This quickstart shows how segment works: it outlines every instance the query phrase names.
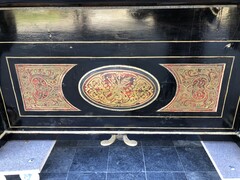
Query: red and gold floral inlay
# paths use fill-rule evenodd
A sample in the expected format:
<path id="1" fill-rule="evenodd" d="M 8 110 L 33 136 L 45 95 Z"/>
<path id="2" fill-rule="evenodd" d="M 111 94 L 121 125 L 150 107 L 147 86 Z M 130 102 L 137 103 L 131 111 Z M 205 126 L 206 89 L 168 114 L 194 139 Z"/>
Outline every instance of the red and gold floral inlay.
<path id="1" fill-rule="evenodd" d="M 130 68 L 127 65 L 127 69 L 116 69 L 104 70 L 104 69 L 91 73 L 84 78 L 83 82 L 80 88 L 80 92 L 83 98 L 87 101 L 95 106 L 105 109 L 112 110 L 121 111 L 125 111 L 137 109 L 144 107 L 151 103 L 156 98 L 159 93 L 159 87 L 158 82 L 152 82 L 155 80 L 149 79 L 147 75 L 135 70 L 134 68 Z"/>
<path id="2" fill-rule="evenodd" d="M 63 79 L 66 74 L 71 68 L 75 66 L 75 64 L 20 64 L 16 64 L 15 66 L 19 83 L 23 103 L 25 111 L 78 111 L 80 110 L 70 104 L 64 96 L 62 89 L 62 83 Z"/>
<path id="3" fill-rule="evenodd" d="M 176 94 L 172 101 L 166 106 L 159 110 L 159 112 L 216 112 L 217 110 L 220 93 L 225 66 L 225 64 L 160 64 L 164 67 L 170 71 L 174 76 L 176 80 L 177 86 Z"/>

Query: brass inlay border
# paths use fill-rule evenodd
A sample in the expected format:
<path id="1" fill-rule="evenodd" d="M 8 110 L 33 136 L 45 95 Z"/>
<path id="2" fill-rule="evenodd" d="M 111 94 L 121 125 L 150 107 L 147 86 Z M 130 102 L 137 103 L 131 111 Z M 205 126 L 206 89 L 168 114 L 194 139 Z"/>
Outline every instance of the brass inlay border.
<path id="1" fill-rule="evenodd" d="M 4 132 L 6 133 L 4 134 L 90 134 L 88 135 L 95 134 L 175 134 L 177 135 L 186 134 L 193 135 L 191 134 L 200 135 L 205 135 L 209 134 L 214 135 L 237 135 L 237 132 L 197 132 L 179 131 L 180 132 L 174 131 L 155 131 L 157 132 L 149 131 L 16 131 L 8 130 Z"/>
<path id="2" fill-rule="evenodd" d="M 210 116 L 212 117 L 204 116 L 182 116 L 184 117 L 178 116 L 171 116 L 171 118 L 222 118 L 222 116 Z M 202 56 L 198 58 L 228 58 L 233 58 L 232 65 L 233 67 L 234 58 L 236 57 L 232 56 Z M 184 129 L 233 129 L 231 128 L 200 128 L 196 127 L 196 128 L 189 127 Z M 128 127 L 131 128 L 137 128 L 153 129 L 157 128 L 158 129 L 166 129 L 164 128 L 166 127 Z M 196 56 L 190 56 L 184 57 L 180 56 L 179 58 L 196 58 Z M 167 57 L 160 56 L 163 58 L 176 58 L 176 56 L 165 56 Z M 114 57 L 92 57 L 95 58 L 116 58 Z M 142 56 L 140 57 L 126 57 L 129 58 L 147 58 Z M 167 116 L 159 116 L 153 118 L 159 118 L 163 117 L 163 118 Z M 166 128 L 167 129 L 180 129 L 177 127 L 175 128 Z M 41 57 L 33 57 L 31 58 L 36 59 L 41 58 Z M 59 58 L 68 58 L 70 57 L 56 57 Z M 112 116 L 99 116 L 102 117 L 112 117 Z M 8 57 L 11 58 L 20 58 L 18 57 Z M 71 57 L 70 58 L 78 58 L 79 60 L 79 57 Z M 152 56 L 147 56 L 148 58 L 152 58 Z M 90 58 L 88 57 L 80 57 L 81 58 Z M 96 127 L 99 128 L 107 128 L 105 127 Z M 106 127 L 109 128 L 117 128 L 115 127 Z M 26 117 L 26 115 L 22 115 L 22 117 Z M 30 58 L 28 57 L 20 57 L 23 58 Z M 35 128 L 39 128 L 36 126 L 32 127 Z M 83 128 L 90 128 L 88 127 L 80 127 Z M 64 116 L 57 116 L 59 117 L 66 117 Z M 31 126 L 26 126 L 29 128 L 31 128 Z M 159 58 L 159 56 L 155 57 L 154 55 L 155 58 Z M 121 58 L 127 58 L 125 57 L 118 57 Z M 31 116 L 34 117 L 40 117 L 38 116 Z M 120 127 L 123 128 L 129 128 L 127 127 Z M 44 58 L 50 58 L 48 57 L 42 57 Z M 52 58 L 57 58 L 55 57 L 49 57 Z M 73 128 L 73 127 L 67 127 L 69 128 Z M 141 118 L 142 116 L 141 117 L 137 116 L 135 116 Z M 18 127 L 18 126 L 14 126 L 14 127 Z M 53 128 L 57 128 L 56 126 Z M 56 116 L 52 116 L 55 117 L 57 117 Z M 19 127 L 23 127 L 21 126 L 19 126 Z M 128 116 L 123 116 L 126 117 Z M 154 117 L 149 117 L 152 118 Z M 73 117 L 75 117 L 74 115 Z M 85 115 L 84 117 L 86 117 Z M 63 126 L 62 128 L 64 128 Z"/>
<path id="3" fill-rule="evenodd" d="M 216 129 L 221 130 L 226 129 L 230 130 L 233 128 L 217 128 L 211 127 L 213 128 L 207 127 L 127 127 L 129 126 L 123 127 L 111 127 L 107 126 L 105 127 L 97 126 L 99 127 L 93 126 L 71 126 L 73 127 L 67 126 L 52 126 L 54 127 L 48 126 L 12 126 L 12 129 L 17 128 L 15 129 L 24 128 L 35 128 L 33 129 L 40 128 L 44 128 L 49 129 L 53 128 L 64 129 L 74 129 L 72 128 L 81 129 L 114 129 L 148 129 L 157 130 L 161 129 L 162 130 L 167 129 L 165 130 L 170 129 L 175 130 L 182 129 L 199 130 L 209 130 Z"/>
<path id="4" fill-rule="evenodd" d="M 5 136 L 6 132 L 6 130 L 1 133 L 3 134 L 0 134 L 0 140 Z"/>
<path id="5" fill-rule="evenodd" d="M 224 111 L 223 113 L 225 106 L 226 100 L 229 88 L 229 86 L 231 78 L 233 67 L 235 59 L 235 57 L 234 55 L 232 62 L 230 72 L 228 79 L 228 81 L 225 94 L 226 94 L 224 99 L 223 106 L 224 107 L 222 112 L 221 115 L 222 117 L 223 115 Z"/>
<path id="6" fill-rule="evenodd" d="M 97 134 L 138 134 L 151 135 L 149 134 L 156 135 L 164 134 L 181 135 L 193 135 L 191 134 L 198 135 L 235 135 L 239 136 L 239 133 L 237 132 L 196 132 L 180 131 L 176 132 L 170 131 L 158 131 L 154 132 L 148 131 L 22 131 L 16 130 L 18 131 L 10 130 L 6 130 L 0 135 L 0 139 L 2 139 L 5 135 L 12 134 L 86 134 L 90 135 Z"/>
<path id="7" fill-rule="evenodd" d="M 58 58 L 59 59 L 69 58 L 70 59 L 84 59 L 88 58 L 103 59 L 111 59 L 113 58 L 118 59 L 122 59 L 126 58 L 131 59 L 140 59 L 147 58 L 151 59 L 158 58 L 180 58 L 178 59 L 185 58 L 232 58 L 232 63 L 231 67 L 227 86 L 230 86 L 229 85 L 232 72 L 233 64 L 234 64 L 235 56 L 120 56 L 122 57 L 116 56 L 117 57 L 111 56 L 104 57 L 92 56 L 64 56 L 60 56 L 52 57 L 54 56 L 48 57 L 49 56 L 32 57 L 24 56 L 26 57 L 7 56 L 6 59 L 7 64 L 11 82 L 14 93 L 16 103 L 17 103 L 18 112 L 20 117 L 123 117 L 142 118 L 163 118 L 167 117 L 176 118 L 222 118 L 225 105 L 222 107 L 222 111 L 221 116 L 116 116 L 110 115 L 112 116 L 104 115 L 100 115 L 102 116 L 96 115 L 85 116 L 83 115 L 46 115 L 48 116 L 43 115 L 39 116 L 40 115 L 21 115 L 20 110 L 13 81 L 11 72 L 9 64 L 9 59 L 26 59 L 24 58 L 33 59 L 39 59 L 43 58 L 54 59 Z M 228 93 L 228 87 L 227 88 L 224 99 L 226 102 L 226 98 Z"/>
<path id="8" fill-rule="evenodd" d="M 19 115 L 21 118 L 20 114 L 21 115 L 19 106 L 17 97 L 14 84 L 13 82 L 12 75 L 10 68 L 9 61 L 8 63 L 8 59 L 6 56 L 6 60 L 9 74 L 11 82 L 11 83 L 13 90 L 14 95 L 17 107 Z"/>
<path id="9" fill-rule="evenodd" d="M 236 119 L 237 115 L 240 102 L 240 96 L 239 96 L 236 108 L 233 121 L 232 125 L 232 129 L 234 129 Z"/>
<path id="10" fill-rule="evenodd" d="M 43 118 L 52 117 L 68 117 L 72 118 L 77 117 L 102 117 L 107 118 L 122 117 L 126 117 L 130 118 L 128 117 L 139 118 L 163 118 L 167 117 L 176 118 L 203 118 L 201 119 L 210 118 L 222 118 L 222 116 L 127 116 L 129 115 L 123 116 L 107 115 L 100 115 L 102 116 L 98 115 L 49 115 L 45 116 L 33 115 L 25 115 L 19 114 L 21 118 L 22 117 L 39 117 Z"/>
<path id="11" fill-rule="evenodd" d="M 25 58 L 32 59 L 39 59 L 43 58 L 54 59 L 63 59 L 67 58 L 72 59 L 84 59 L 88 58 L 105 59 L 113 59 L 111 58 L 118 59 L 122 59 L 126 58 L 130 59 L 134 59 L 138 58 L 139 59 L 150 58 L 154 59 L 155 58 L 180 58 L 178 59 L 183 58 L 235 58 L 235 56 L 32 56 L 19 56 L 21 57 L 13 56 L 6 56 L 6 59 L 27 59 Z"/>
<path id="12" fill-rule="evenodd" d="M 9 128 L 10 127 L 11 129 L 11 125 L 7 111 L 6 105 L 3 94 L 2 95 L 2 90 L 0 86 L 0 93 L 3 103 L 3 105 L 6 116 Z M 1 139 L 1 138 L 0 137 L 0 139 Z"/>

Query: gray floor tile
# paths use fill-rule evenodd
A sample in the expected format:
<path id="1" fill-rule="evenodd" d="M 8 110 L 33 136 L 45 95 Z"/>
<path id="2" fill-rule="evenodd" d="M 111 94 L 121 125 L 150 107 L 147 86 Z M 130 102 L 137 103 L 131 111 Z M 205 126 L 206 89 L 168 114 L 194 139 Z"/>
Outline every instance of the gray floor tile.
<path id="1" fill-rule="evenodd" d="M 174 180 L 187 180 L 185 173 L 181 172 L 172 172 Z"/>
<path id="2" fill-rule="evenodd" d="M 76 149 L 71 147 L 55 147 L 49 157 L 46 163 L 43 168 L 42 172 L 45 173 L 67 173 L 72 163 L 74 155 L 76 151 Z"/>
<path id="3" fill-rule="evenodd" d="M 71 166 L 70 171 L 89 172 L 89 171 L 94 172 L 106 172 L 107 170 L 108 148 L 109 149 L 108 147 L 81 147 L 83 148 L 78 148 L 77 150 Z"/>
<path id="4" fill-rule="evenodd" d="M 187 179 L 184 172 L 147 172 L 147 179 L 152 180 L 187 180 Z"/>
<path id="5" fill-rule="evenodd" d="M 204 172 L 200 171 L 202 172 L 198 171 L 200 172 L 186 172 L 187 179 L 190 180 L 221 180 L 219 176 L 216 171 L 208 171 Z"/>
<path id="6" fill-rule="evenodd" d="M 77 141 L 75 140 L 58 140 L 55 145 L 55 147 L 76 147 L 77 145 Z"/>
<path id="7" fill-rule="evenodd" d="M 179 159 L 176 151 L 174 147 L 158 147 L 154 146 L 156 147 L 143 147 L 145 158 L 146 170 L 149 171 L 182 171 L 183 169 L 183 168 Z"/>
<path id="8" fill-rule="evenodd" d="M 51 161 L 51 162 L 49 161 L 45 164 L 43 169 L 42 172 L 43 173 L 66 173 L 68 172 L 70 167 L 72 163 L 72 159 L 67 159 L 63 158 L 63 159 L 55 161 Z"/>
<path id="9" fill-rule="evenodd" d="M 152 180 L 174 180 L 173 177 L 172 173 L 170 172 L 147 172 L 147 179 Z"/>
<path id="10" fill-rule="evenodd" d="M 43 180 L 66 180 L 67 174 L 65 173 L 41 173 L 40 175 L 40 179 Z"/>
<path id="11" fill-rule="evenodd" d="M 153 140 L 150 136 L 139 142 L 138 147 L 128 147 L 121 141 L 116 141 L 111 147 L 100 147 L 100 140 L 62 140 L 57 142 L 44 167 L 40 176 L 42 180 L 95 180 L 107 180 L 145 180 L 144 166 L 142 150 L 143 149 L 148 180 L 198 180 L 220 180 L 220 179 L 211 162 L 201 144 L 197 136 L 159 136 Z M 19 176 L 8 176 L 6 180 L 20 180 Z M 182 171 L 186 170 L 186 174 Z"/>
<path id="12" fill-rule="evenodd" d="M 181 140 L 196 141 L 200 141 L 200 139 L 199 135 L 173 135 L 172 138 L 172 140 Z"/>
<path id="13" fill-rule="evenodd" d="M 112 146 L 114 147 L 110 147 L 109 153 L 108 170 L 109 172 L 113 172 L 132 171 L 138 172 L 144 170 L 144 166 L 142 150 L 141 147 L 130 147 L 124 146 L 126 147 Z"/>
<path id="14" fill-rule="evenodd" d="M 76 151 L 76 148 L 74 147 L 69 146 L 61 147 L 56 146 L 52 151 L 48 159 L 49 160 L 56 160 L 65 158 L 70 159 L 68 158 L 73 158 L 74 155 Z"/>
<path id="15" fill-rule="evenodd" d="M 132 139 L 143 141 L 153 140 L 154 141 L 163 140 L 167 140 L 171 141 L 173 140 L 172 136 L 173 138 L 173 135 L 165 135 L 161 134 L 163 135 L 129 135 L 129 138 Z"/>
<path id="16" fill-rule="evenodd" d="M 199 136 L 185 135 L 181 135 L 177 136 L 174 136 L 173 141 L 174 146 L 179 147 L 202 147 L 202 144 L 201 144 Z"/>
<path id="17" fill-rule="evenodd" d="M 69 173 L 67 179 L 68 180 L 106 180 L 106 173 L 96 173 L 92 172 L 94 173 Z"/>
<path id="18" fill-rule="evenodd" d="M 186 140 L 174 140 L 173 143 L 175 147 L 202 147 L 202 145 L 200 141 Z"/>
<path id="19" fill-rule="evenodd" d="M 170 146 L 174 146 L 172 141 L 170 140 L 144 140 L 146 141 L 141 141 L 143 147 L 144 146 L 159 146 L 163 147 L 168 146 L 166 147 Z"/>
<path id="20" fill-rule="evenodd" d="M 185 171 L 215 171 L 215 169 L 210 160 L 204 149 L 201 147 L 178 147 L 176 148 L 180 159 L 183 165 Z"/>
<path id="21" fill-rule="evenodd" d="M 89 147 L 94 146 L 101 146 L 100 143 L 102 141 L 98 140 L 78 140 L 78 147 L 87 147 L 91 146 Z"/>
<path id="22" fill-rule="evenodd" d="M 108 173 L 107 176 L 107 180 L 145 180 L 145 173 L 141 172 L 137 172 L 139 173 Z"/>

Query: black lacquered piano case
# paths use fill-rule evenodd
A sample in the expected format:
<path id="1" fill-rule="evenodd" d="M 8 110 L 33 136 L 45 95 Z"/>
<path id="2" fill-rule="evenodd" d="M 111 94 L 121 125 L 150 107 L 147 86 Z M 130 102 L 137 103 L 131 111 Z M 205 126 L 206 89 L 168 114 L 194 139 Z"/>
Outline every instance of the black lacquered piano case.
<path id="1" fill-rule="evenodd" d="M 240 55 L 240 9 L 237 1 L 203 1 L 199 2 L 185 1 L 162 2 L 158 1 L 131 1 L 127 2 L 119 1 L 54 1 L 16 1 L 0 1 L 0 76 L 1 110 L 0 137 L 10 134 L 198 134 L 239 135 Z"/>

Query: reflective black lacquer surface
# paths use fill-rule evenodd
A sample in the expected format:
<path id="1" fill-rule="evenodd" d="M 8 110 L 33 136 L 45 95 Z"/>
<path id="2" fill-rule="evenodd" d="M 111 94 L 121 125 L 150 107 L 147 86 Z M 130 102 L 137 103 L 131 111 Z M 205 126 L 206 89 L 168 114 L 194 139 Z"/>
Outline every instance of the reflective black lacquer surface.
<path id="1" fill-rule="evenodd" d="M 7 128 L 7 124 L 6 120 L 7 120 L 5 109 L 4 110 L 3 104 L 4 104 L 2 100 L 2 95 L 0 98 L 0 137 L 3 136 L 4 134 L 4 132 Z M 3 140 L 0 138 L 0 147 L 4 145 L 6 142 L 7 141 Z M 1 92 L 1 88 L 0 90 Z"/>
<path id="2" fill-rule="evenodd" d="M 18 129 L 57 130 L 66 128 L 70 130 L 115 130 L 166 131 L 180 131 L 229 132 L 237 130 L 239 118 L 237 113 L 240 93 L 239 78 L 240 54 L 239 50 L 240 26 L 240 9 L 236 6 L 227 6 L 219 8 L 179 8 L 175 9 L 151 8 L 103 8 L 99 7 L 83 8 L 52 8 L 14 9 L 0 10 L 0 44 L 1 66 L 1 86 L 8 113 L 10 129 Z M 89 72 L 94 76 L 93 70 L 108 66 L 124 66 L 133 67 L 139 72 L 150 73 L 159 83 L 159 94 L 156 99 L 137 109 L 122 110 L 116 111 L 92 102 L 82 96 L 80 90 L 81 86 L 80 79 Z M 53 105 L 43 110 L 32 107 L 28 109 L 27 101 L 37 104 L 24 92 L 31 92 L 27 84 L 21 84 L 28 75 L 22 73 L 21 67 L 27 67 L 26 73 L 32 67 L 41 65 L 43 70 L 46 65 L 59 67 L 63 65 L 72 67 L 62 76 L 62 81 L 59 81 L 62 94 L 66 99 L 57 99 L 56 104 L 64 102 L 63 107 L 68 109 L 59 110 L 53 109 Z M 185 83 L 199 84 L 195 88 L 186 90 L 184 96 L 191 96 L 198 89 L 196 104 L 196 108 L 189 111 L 183 108 L 183 103 L 178 110 L 170 109 L 165 111 L 161 110 L 173 101 L 180 90 L 179 85 L 183 81 L 190 81 Z M 42 72 L 32 72 L 37 77 L 33 83 L 35 88 L 39 90 L 35 92 L 35 96 L 46 98 L 54 91 L 61 93 L 58 86 L 49 85 L 45 80 Z M 169 69 L 173 66 L 185 67 L 187 79 L 181 79 L 182 75 L 176 75 Z M 200 80 L 195 82 L 192 77 L 196 76 L 193 72 L 200 74 L 208 80 L 208 85 L 202 86 Z M 204 103 L 215 101 L 216 109 L 204 106 L 205 110 L 197 110 L 201 105 L 200 101 Z M 206 95 L 205 88 L 214 93 L 207 95 L 206 102 L 200 99 Z M 213 68 L 208 71 L 216 73 L 204 74 L 204 66 Z M 216 70 L 217 67 L 224 67 L 224 71 Z M 216 85 L 209 79 L 216 78 Z M 194 71 L 195 66 L 199 66 L 198 71 Z M 56 79 L 57 75 L 51 77 Z"/>
<path id="3" fill-rule="evenodd" d="M 1 41 L 78 41 L 82 40 L 86 41 L 102 41 L 106 40 L 123 41 L 137 41 L 146 40 L 155 41 L 159 40 L 168 41 L 186 40 L 184 41 L 205 40 L 239 40 L 239 8 L 236 6 L 230 7 L 227 6 L 222 8 L 189 8 L 167 9 L 155 9 L 117 8 L 86 8 L 82 7 L 76 8 L 65 8 L 61 9 L 55 8 L 43 10 L 34 9 L 2 10 L 0 14 L 1 28 Z M 187 51 L 179 50 L 185 54 L 190 52 L 189 47 L 185 47 Z M 11 45 L 5 45 L 6 50 Z M 54 49 L 58 46 L 50 46 Z M 196 49 L 199 51 L 204 49 Z"/>
<path id="4" fill-rule="evenodd" d="M 1 0 L 0 5 L 3 7 L 15 7 L 15 6 L 19 7 L 23 6 L 24 7 L 38 7 L 59 6 L 147 6 L 168 5 L 216 5 L 214 4 L 221 5 L 237 4 L 240 2 L 237 0 L 202 0 L 198 1 L 192 0 L 133 0 L 129 1 L 117 0 L 68 0 L 34 0 L 35 1 L 29 0 Z"/>

